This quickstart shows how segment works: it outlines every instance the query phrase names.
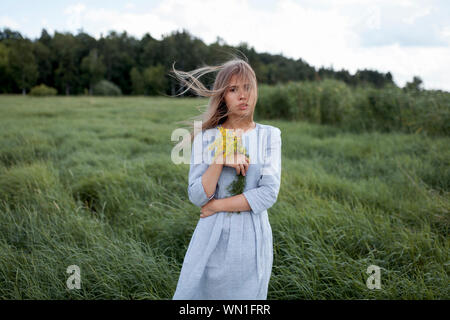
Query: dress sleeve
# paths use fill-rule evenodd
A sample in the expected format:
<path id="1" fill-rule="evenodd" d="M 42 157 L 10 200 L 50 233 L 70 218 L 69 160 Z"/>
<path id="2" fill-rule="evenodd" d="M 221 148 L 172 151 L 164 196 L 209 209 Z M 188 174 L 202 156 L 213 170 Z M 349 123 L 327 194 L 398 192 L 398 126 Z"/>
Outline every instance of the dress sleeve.
<path id="1" fill-rule="evenodd" d="M 268 209 L 273 206 L 277 199 L 280 187 L 281 179 L 281 132 L 279 128 L 274 127 L 268 137 L 268 141 L 266 146 L 265 155 L 262 168 L 261 176 L 258 182 L 258 187 L 248 190 L 243 193 L 249 204 L 253 213 L 258 214 Z"/>
<path id="2" fill-rule="evenodd" d="M 208 198 L 201 181 L 203 175 L 209 166 L 203 159 L 203 152 L 206 147 L 203 141 L 203 133 L 199 133 L 194 139 L 194 142 L 192 146 L 191 153 L 190 168 L 188 182 L 188 196 L 190 201 L 195 205 L 199 207 L 204 206 L 207 202 L 213 198 L 215 194 Z"/>

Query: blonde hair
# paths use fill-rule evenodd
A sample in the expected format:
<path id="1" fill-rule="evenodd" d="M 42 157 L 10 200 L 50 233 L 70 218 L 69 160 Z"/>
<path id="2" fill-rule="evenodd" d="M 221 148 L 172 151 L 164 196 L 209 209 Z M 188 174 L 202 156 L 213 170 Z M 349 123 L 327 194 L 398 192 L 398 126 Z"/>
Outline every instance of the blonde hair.
<path id="1" fill-rule="evenodd" d="M 254 111 L 257 100 L 257 81 L 255 73 L 247 61 L 235 57 L 222 64 L 214 66 L 205 66 L 189 72 L 181 71 L 174 68 L 175 62 L 172 66 L 172 71 L 175 76 L 186 89 L 177 95 L 180 95 L 190 90 L 194 91 L 198 96 L 209 97 L 209 101 L 206 110 L 200 115 L 192 119 L 202 121 L 202 131 L 207 129 L 214 128 L 226 121 L 230 112 L 226 105 L 224 97 L 229 86 L 232 76 L 236 75 L 238 79 L 240 79 L 249 84 L 249 91 L 250 93 L 248 103 L 249 107 L 252 112 L 248 117 L 253 118 Z M 217 72 L 212 89 L 208 89 L 199 79 L 199 78 L 211 72 Z M 188 125 L 193 126 L 190 133 L 192 142 L 194 138 L 194 127 L 193 122 L 189 121 Z M 242 119 L 247 116 L 240 116 Z"/>

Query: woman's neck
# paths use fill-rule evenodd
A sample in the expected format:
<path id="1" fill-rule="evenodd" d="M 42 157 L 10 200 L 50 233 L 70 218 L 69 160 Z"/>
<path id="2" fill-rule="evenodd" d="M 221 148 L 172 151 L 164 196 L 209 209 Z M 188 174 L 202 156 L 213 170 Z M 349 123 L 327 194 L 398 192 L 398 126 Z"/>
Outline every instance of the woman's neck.
<path id="1" fill-rule="evenodd" d="M 238 121 L 230 119 L 227 119 L 222 125 L 223 128 L 228 129 L 243 129 L 244 131 L 249 130 L 255 127 L 257 125 L 252 121 L 254 120 L 248 120 Z"/>

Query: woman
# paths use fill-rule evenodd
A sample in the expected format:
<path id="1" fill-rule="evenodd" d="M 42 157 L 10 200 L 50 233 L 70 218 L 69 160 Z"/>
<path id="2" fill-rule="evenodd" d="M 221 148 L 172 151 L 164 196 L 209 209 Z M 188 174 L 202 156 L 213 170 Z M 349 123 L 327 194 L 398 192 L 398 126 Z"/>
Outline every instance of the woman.
<path id="1" fill-rule="evenodd" d="M 195 91 L 198 95 L 210 97 L 208 108 L 203 116 L 202 132 L 195 136 L 191 154 L 188 193 L 190 201 L 201 209 L 200 217 L 186 253 L 176 290 L 173 299 L 266 299 L 273 261 L 272 232 L 269 222 L 267 210 L 277 201 L 281 178 L 281 131 L 276 127 L 254 123 L 253 118 L 257 97 L 257 86 L 255 73 L 247 62 L 239 59 L 233 59 L 219 66 L 202 68 L 189 72 L 183 72 L 173 69 L 174 73 L 187 88 Z M 217 139 L 223 129 L 231 130 L 240 138 L 250 157 L 238 152 L 232 158 L 216 148 L 213 160 L 209 161 L 205 155 L 209 145 Z M 245 186 L 243 194 L 231 195 L 227 188 L 239 173 L 245 176 Z M 208 90 L 197 78 L 211 71 L 218 71 L 212 90 Z"/>

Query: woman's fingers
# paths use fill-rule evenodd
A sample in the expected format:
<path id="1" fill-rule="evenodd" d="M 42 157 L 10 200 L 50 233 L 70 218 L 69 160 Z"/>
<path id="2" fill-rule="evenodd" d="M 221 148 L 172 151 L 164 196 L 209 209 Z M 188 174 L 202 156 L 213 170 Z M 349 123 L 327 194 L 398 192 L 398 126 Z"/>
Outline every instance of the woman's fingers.
<path id="1" fill-rule="evenodd" d="M 214 213 L 201 213 L 200 216 L 200 218 L 204 218 L 209 216 L 213 214 Z"/>
<path id="2" fill-rule="evenodd" d="M 241 173 L 244 177 L 246 173 L 245 167 L 244 169 L 244 164 L 240 164 L 241 172 Z"/>
<path id="3" fill-rule="evenodd" d="M 208 212 L 202 212 L 201 210 L 200 218 L 204 218 L 212 215 L 216 212 L 210 212 L 206 211 Z"/>
<path id="4" fill-rule="evenodd" d="M 249 158 L 243 154 L 235 153 L 235 155 L 230 155 L 227 159 L 226 163 L 224 164 L 227 166 L 234 167 L 237 175 L 241 174 L 245 176 L 248 170 L 250 162 Z"/>

